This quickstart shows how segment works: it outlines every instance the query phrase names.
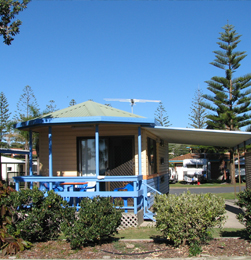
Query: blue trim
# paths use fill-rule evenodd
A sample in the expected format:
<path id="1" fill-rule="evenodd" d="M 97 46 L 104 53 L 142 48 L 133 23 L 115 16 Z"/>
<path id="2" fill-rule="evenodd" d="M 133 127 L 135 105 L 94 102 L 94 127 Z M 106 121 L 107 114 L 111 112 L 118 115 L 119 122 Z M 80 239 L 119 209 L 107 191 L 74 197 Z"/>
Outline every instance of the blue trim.
<path id="1" fill-rule="evenodd" d="M 141 142 L 141 127 L 138 127 L 138 169 L 139 173 L 137 174 L 142 175 L 142 164 L 141 155 L 142 151 Z"/>
<path id="2" fill-rule="evenodd" d="M 183 160 L 174 160 L 170 159 L 169 162 L 170 163 L 177 163 L 175 162 L 179 163 L 183 163 Z"/>
<path id="3" fill-rule="evenodd" d="M 50 126 L 49 129 L 48 137 L 49 145 L 49 177 L 53 177 L 53 167 L 52 152 L 52 130 Z M 50 191 L 52 188 L 52 183 L 50 183 Z"/>
<path id="4" fill-rule="evenodd" d="M 99 176 L 99 127 L 100 126 L 96 125 L 95 134 L 95 144 L 96 160 L 96 176 Z M 97 191 L 101 190 L 99 188 L 99 181 L 98 183 L 97 181 L 96 186 Z"/>
<path id="5" fill-rule="evenodd" d="M 29 151 L 25 150 L 16 150 L 8 149 L 0 148 L 0 153 L 6 154 L 4 153 L 8 154 L 6 153 L 13 154 L 29 154 Z"/>
<path id="6" fill-rule="evenodd" d="M 32 164 L 32 132 L 30 129 L 29 134 L 29 169 L 31 177 L 33 175 Z"/>
<path id="7" fill-rule="evenodd" d="M 24 122 L 18 123 L 14 125 L 14 128 L 20 129 L 30 127 L 42 125 L 64 124 L 68 124 L 95 123 L 110 123 L 139 124 L 143 126 L 154 127 L 155 125 L 155 119 L 144 118 L 122 117 L 99 116 L 94 116 L 96 117 L 75 117 L 53 118 L 40 118 Z"/>
<path id="8" fill-rule="evenodd" d="M 29 168 L 30 176 L 34 175 L 33 174 L 32 169 L 32 132 L 30 129 L 29 134 Z M 31 181 L 30 187 L 31 189 L 33 188 L 33 184 Z"/>

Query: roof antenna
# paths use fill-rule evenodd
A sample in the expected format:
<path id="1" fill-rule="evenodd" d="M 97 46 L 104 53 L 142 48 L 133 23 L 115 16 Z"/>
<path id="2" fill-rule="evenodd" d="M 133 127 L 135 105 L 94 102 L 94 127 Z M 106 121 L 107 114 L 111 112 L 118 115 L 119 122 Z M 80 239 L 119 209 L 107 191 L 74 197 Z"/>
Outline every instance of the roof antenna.
<path id="1" fill-rule="evenodd" d="M 131 104 L 131 113 L 133 113 L 133 106 L 134 106 L 136 102 L 143 102 L 141 103 L 150 102 L 158 102 L 158 103 L 162 101 L 160 100 L 153 100 L 137 99 L 118 99 L 104 98 L 104 100 L 109 101 L 115 101 L 126 102 L 130 102 Z"/>

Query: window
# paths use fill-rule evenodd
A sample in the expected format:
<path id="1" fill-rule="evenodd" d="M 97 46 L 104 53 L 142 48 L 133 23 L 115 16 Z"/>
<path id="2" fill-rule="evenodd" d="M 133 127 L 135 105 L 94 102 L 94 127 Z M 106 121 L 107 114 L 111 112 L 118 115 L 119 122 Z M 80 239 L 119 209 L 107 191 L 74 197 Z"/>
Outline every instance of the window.
<path id="1" fill-rule="evenodd" d="M 93 138 L 80 138 L 78 142 L 79 150 L 78 148 L 79 154 L 79 171 L 81 176 L 89 176 L 96 175 L 96 154 L 95 139 Z M 100 139 L 99 142 L 99 174 L 104 174 L 108 166 L 108 140 L 106 139 Z"/>
<path id="2" fill-rule="evenodd" d="M 150 138 L 147 138 L 148 155 L 148 164 L 149 174 L 153 174 L 157 172 L 157 168 L 156 151 L 156 141 Z"/>
<path id="3" fill-rule="evenodd" d="M 12 171 L 12 167 L 7 167 L 7 171 Z"/>
<path id="4" fill-rule="evenodd" d="M 118 137 L 103 137 L 99 139 L 99 174 L 103 176 L 108 169 L 111 175 L 134 175 L 135 170 L 134 161 L 134 136 L 120 136 Z M 81 176 L 89 176 L 96 175 L 96 155 L 95 138 L 78 138 L 78 171 Z"/>

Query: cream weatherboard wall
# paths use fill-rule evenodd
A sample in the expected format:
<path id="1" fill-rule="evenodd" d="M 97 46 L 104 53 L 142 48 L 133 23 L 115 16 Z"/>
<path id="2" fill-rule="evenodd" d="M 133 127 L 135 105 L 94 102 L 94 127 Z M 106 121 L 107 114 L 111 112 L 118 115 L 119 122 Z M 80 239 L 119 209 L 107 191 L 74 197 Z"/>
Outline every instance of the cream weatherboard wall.
<path id="1" fill-rule="evenodd" d="M 78 176 L 77 161 L 77 137 L 95 137 L 95 129 L 76 128 L 69 126 L 52 126 L 52 145 L 53 167 L 53 176 Z M 120 136 L 134 136 L 135 166 L 135 175 L 138 175 L 138 126 L 108 124 L 99 126 L 99 137 Z M 40 174 L 45 176 L 49 176 L 49 160 L 48 127 L 39 128 L 39 134 Z M 157 152 L 157 173 L 159 176 L 168 172 L 168 143 L 165 142 L 164 146 L 160 146 L 158 141 L 156 146 Z M 147 144 L 147 136 L 155 140 L 160 140 L 156 136 L 144 129 L 142 129 L 142 161 L 141 159 L 142 174 L 152 179 L 155 175 L 149 176 L 148 169 Z M 164 163 L 161 165 L 160 158 L 164 158 Z"/>
<path id="2" fill-rule="evenodd" d="M 52 126 L 52 145 L 53 167 L 53 175 L 70 176 L 77 176 L 77 137 L 95 137 L 95 128 L 89 129 L 73 128 L 69 126 Z M 118 125 L 109 125 L 99 125 L 99 137 L 120 136 L 134 136 L 135 146 L 134 144 L 135 156 L 135 174 L 138 175 L 138 126 Z M 48 177 L 49 171 L 49 157 L 48 128 L 43 128 L 39 130 L 39 139 L 40 161 L 40 174 Z"/>

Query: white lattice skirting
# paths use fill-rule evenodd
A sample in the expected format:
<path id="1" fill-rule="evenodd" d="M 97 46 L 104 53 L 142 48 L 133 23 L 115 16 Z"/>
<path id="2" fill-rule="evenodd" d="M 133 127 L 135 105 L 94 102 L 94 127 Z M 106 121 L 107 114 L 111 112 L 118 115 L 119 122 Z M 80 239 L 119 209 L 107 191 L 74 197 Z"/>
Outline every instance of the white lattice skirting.
<path id="1" fill-rule="evenodd" d="M 119 230 L 120 230 L 132 227 L 136 227 L 143 223 L 143 209 L 136 214 L 132 213 L 122 213 L 121 224 L 118 229 Z"/>

